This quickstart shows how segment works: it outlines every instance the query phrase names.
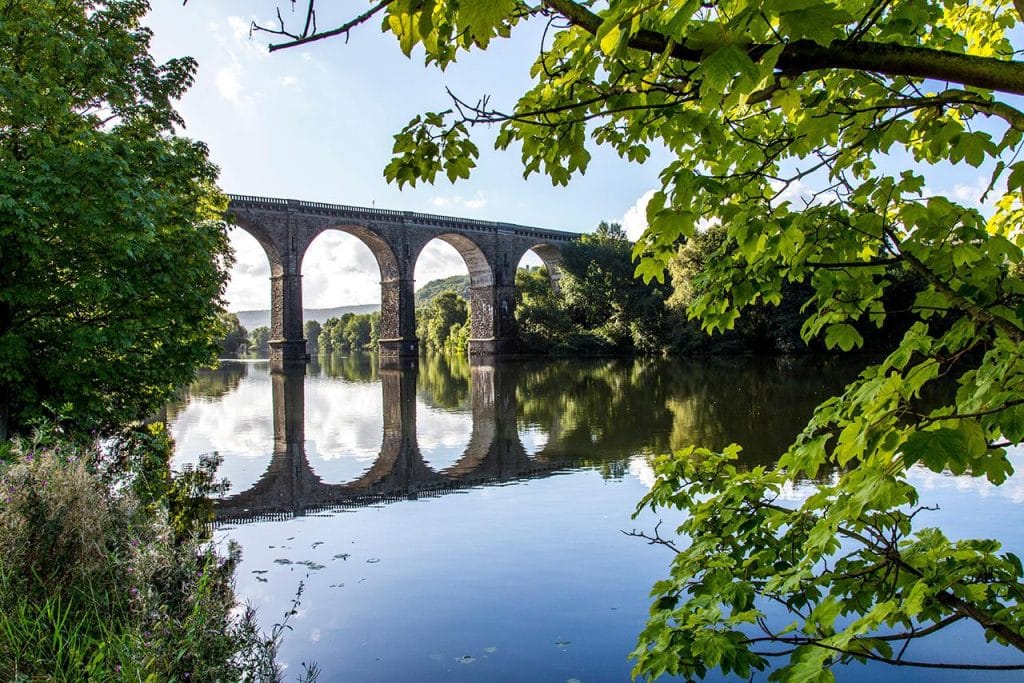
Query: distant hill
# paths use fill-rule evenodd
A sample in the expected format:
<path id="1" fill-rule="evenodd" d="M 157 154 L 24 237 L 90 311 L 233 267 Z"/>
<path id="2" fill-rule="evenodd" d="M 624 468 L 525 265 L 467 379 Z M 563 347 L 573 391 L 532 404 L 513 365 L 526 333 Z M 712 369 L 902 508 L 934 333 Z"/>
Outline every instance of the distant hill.
<path id="1" fill-rule="evenodd" d="M 439 294 L 445 291 L 450 290 L 455 291 L 458 295 L 467 300 L 470 298 L 470 276 L 466 274 L 430 281 L 416 291 L 415 296 L 415 304 L 416 308 L 421 308 L 426 306 Z"/>
<path id="2" fill-rule="evenodd" d="M 466 300 L 470 299 L 470 279 L 468 274 L 429 281 L 415 292 L 415 307 L 421 308 L 427 305 L 442 291 L 453 290 Z M 331 317 L 340 317 L 346 313 L 364 314 L 379 311 L 379 303 L 319 309 L 303 309 L 303 321 L 316 320 L 322 324 Z M 236 312 L 240 322 L 248 331 L 264 326 L 270 327 L 270 311 L 265 309 Z"/>
<path id="3" fill-rule="evenodd" d="M 362 314 L 375 312 L 380 309 L 379 303 L 319 309 L 303 309 L 303 321 L 316 320 L 322 324 L 331 317 L 340 317 L 346 313 Z M 262 326 L 270 327 L 270 310 L 250 310 L 236 313 L 242 325 L 249 331 Z"/>

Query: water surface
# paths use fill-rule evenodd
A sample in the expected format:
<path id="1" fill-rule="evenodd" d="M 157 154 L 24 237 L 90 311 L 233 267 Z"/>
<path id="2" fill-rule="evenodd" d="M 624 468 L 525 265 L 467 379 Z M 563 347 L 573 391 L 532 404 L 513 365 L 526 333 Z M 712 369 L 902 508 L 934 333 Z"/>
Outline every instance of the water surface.
<path id="1" fill-rule="evenodd" d="M 303 594 L 281 654 L 292 674 L 312 660 L 324 669 L 320 681 L 625 681 L 630 677 L 628 655 L 646 618 L 650 585 L 667 575 L 671 553 L 623 533 L 634 528 L 650 531 L 660 518 L 646 512 L 635 520 L 630 517 L 651 480 L 650 456 L 693 444 L 717 447 L 740 442 L 747 464 L 770 464 L 806 422 L 814 405 L 853 377 L 855 363 L 821 360 L 511 362 L 484 367 L 427 356 L 416 369 L 381 370 L 372 356 L 349 356 L 273 374 L 266 363 L 227 363 L 202 375 L 167 412 L 180 467 L 213 450 L 225 457 L 221 471 L 233 485 L 218 505 L 219 539 L 238 541 L 244 553 L 237 586 L 269 626 L 286 614 L 301 583 Z M 912 474 L 926 502 L 941 504 L 933 520 L 951 536 L 998 537 L 1019 553 L 1024 547 L 1021 528 L 1024 480 L 1018 475 L 999 488 L 971 478 L 938 475 L 921 470 Z M 915 659 L 956 656 L 969 661 L 1016 661 L 1012 652 L 985 644 L 975 628 L 964 625 L 936 639 L 910 646 Z M 854 666 L 836 671 L 839 679 L 991 680 L 995 675 Z M 790 493 L 797 500 L 811 483 Z"/>

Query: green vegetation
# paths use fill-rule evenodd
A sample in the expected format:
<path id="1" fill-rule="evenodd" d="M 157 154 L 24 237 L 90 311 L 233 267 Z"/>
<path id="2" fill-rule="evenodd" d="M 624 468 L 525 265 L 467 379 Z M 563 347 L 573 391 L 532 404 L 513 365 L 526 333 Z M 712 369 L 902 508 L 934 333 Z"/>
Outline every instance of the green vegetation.
<path id="1" fill-rule="evenodd" d="M 448 290 L 439 293 L 431 299 L 429 304 L 417 311 L 416 319 L 417 325 L 417 336 L 422 349 L 460 354 L 467 354 L 470 329 L 469 322 L 469 307 L 467 301 L 454 291 Z"/>
<path id="2" fill-rule="evenodd" d="M 265 358 L 269 356 L 270 348 L 269 344 L 270 338 L 270 327 L 261 326 L 250 331 L 249 334 L 247 350 L 258 357 Z"/>
<path id="3" fill-rule="evenodd" d="M 842 395 L 822 402 L 803 433 L 772 467 L 738 468 L 736 448 L 685 450 L 659 460 L 657 482 L 643 504 L 684 511 L 680 539 L 654 538 L 677 552 L 668 578 L 655 585 L 650 617 L 635 652 L 635 675 L 701 677 L 713 670 L 740 677 L 776 664 L 775 680 L 832 680 L 831 666 L 848 660 L 932 665 L 904 660 L 903 644 L 964 620 L 990 639 L 1024 652 L 1024 587 L 1021 561 L 993 540 L 952 540 L 933 527 L 908 474 L 914 466 L 1002 483 L 1012 470 L 1006 451 L 1024 441 L 1024 283 L 1020 278 L 1024 232 L 1024 117 L 1016 97 L 1024 92 L 1024 64 L 1018 62 L 1021 12 L 1011 0 L 882 1 L 616 0 L 606 3 L 545 0 L 537 10 L 518 0 L 420 0 L 380 3 L 354 23 L 379 15 L 406 54 L 422 49 L 428 63 L 443 68 L 461 54 L 518 33 L 524 18 L 543 11 L 551 21 L 531 75 L 535 83 L 506 114 L 488 108 L 488 99 L 417 117 L 398 135 L 385 176 L 400 184 L 468 177 L 478 155 L 471 126 L 498 122 L 497 148 L 520 151 L 527 175 L 538 172 L 563 185 L 587 168 L 592 143 L 609 146 L 624 158 L 644 162 L 655 147 L 669 152 L 660 187 L 647 206 L 648 229 L 634 251 L 642 277 L 659 280 L 681 244 L 718 224 L 725 234 L 700 273 L 686 312 L 711 332 L 732 329 L 745 308 L 781 304 L 787 286 L 806 287 L 800 338 L 847 352 L 865 343 L 857 325 L 885 323 L 893 268 L 907 269 L 922 286 L 904 312 L 912 322 L 894 350 L 861 373 Z M 985 174 L 990 213 L 933 191 L 944 183 L 930 168 Z M 779 494 L 809 479 L 821 482 L 805 500 L 786 503 Z M 957 390 L 921 400 L 939 381 L 955 381 Z M 336 34 L 321 24 L 298 40 Z M 789 613 L 779 621 L 765 611 L 769 602 Z"/>
<path id="4" fill-rule="evenodd" d="M 274 657 L 280 628 L 262 636 L 250 609 L 238 613 L 232 584 L 238 549 L 219 556 L 208 538 L 217 459 L 172 477 L 169 468 L 171 442 L 158 428 L 124 430 L 154 413 L 219 352 L 236 353 L 246 336 L 236 317 L 222 313 L 221 297 L 232 259 L 222 218 L 227 199 L 215 187 L 217 169 L 209 162 L 205 145 L 175 135 L 182 122 L 172 106 L 192 82 L 197 64 L 187 57 L 158 64 L 148 55 L 150 32 L 141 23 L 149 7 L 144 0 L 9 0 L 0 5 L 0 571 L 0 678 L 7 680 L 109 681 L 280 680 Z"/>
<path id="5" fill-rule="evenodd" d="M 319 352 L 327 354 L 363 350 L 375 350 L 380 336 L 380 312 L 374 312 L 367 314 L 344 313 L 340 318 L 330 318 L 324 324 L 317 338 L 317 344 Z"/>
<path id="6" fill-rule="evenodd" d="M 232 313 L 222 312 L 219 316 L 221 327 L 224 332 L 218 343 L 220 358 L 236 358 L 244 355 L 248 347 L 249 339 L 249 333 L 242 325 L 237 315 Z"/>
<path id="7" fill-rule="evenodd" d="M 0 520 L 0 675 L 6 680 L 235 680 L 278 681 L 282 676 L 274 661 L 281 626 L 265 637 L 257 627 L 252 609 L 237 613 L 232 578 L 238 558 L 237 547 L 220 556 L 208 540 L 212 509 L 208 495 L 223 488 L 215 479 L 216 460 L 207 460 L 198 468 L 170 477 L 171 442 L 158 427 L 122 433 L 113 443 L 99 444 L 49 439 L 52 428 L 6 443 L 0 451 L 0 488 L 5 493 Z"/>
<path id="8" fill-rule="evenodd" d="M 470 279 L 468 274 L 452 276 L 430 281 L 415 291 L 415 308 L 420 309 L 428 307 L 435 297 L 443 292 L 452 291 L 467 302 L 470 298 Z"/>
<path id="9" fill-rule="evenodd" d="M 520 269 L 517 273 L 517 287 L 520 299 L 515 309 L 520 335 L 528 349 L 563 355 L 596 355 L 668 352 L 672 323 L 683 325 L 684 317 L 667 311 L 664 304 L 670 290 L 664 285 L 646 285 L 633 277 L 632 246 L 618 224 L 602 222 L 594 233 L 583 235 L 578 243 L 567 245 L 562 252 L 562 274 L 557 292 L 552 288 L 546 268 Z"/>
<path id="10" fill-rule="evenodd" d="M 307 353 L 315 356 L 319 350 L 319 337 L 322 331 L 322 326 L 317 320 L 307 320 L 303 328 L 305 337 L 307 341 Z"/>
<path id="11" fill-rule="evenodd" d="M 190 85 L 197 65 L 187 57 L 158 64 L 148 55 L 149 31 L 140 25 L 148 4 L 139 0 L 96 2 L 9 0 L 0 14 L 0 175 L 0 440 L 24 430 L 30 421 L 60 411 L 85 427 L 108 431 L 127 420 L 140 419 L 159 408 L 203 364 L 216 358 L 220 299 L 231 261 L 222 215 L 227 199 L 215 189 L 216 168 L 208 161 L 205 145 L 172 134 L 180 120 L 171 103 Z"/>

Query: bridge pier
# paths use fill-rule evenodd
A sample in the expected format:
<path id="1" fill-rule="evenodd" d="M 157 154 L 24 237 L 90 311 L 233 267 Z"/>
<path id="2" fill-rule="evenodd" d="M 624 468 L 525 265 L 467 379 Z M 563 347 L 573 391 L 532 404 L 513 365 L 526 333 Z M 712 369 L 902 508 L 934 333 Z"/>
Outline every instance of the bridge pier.
<path id="1" fill-rule="evenodd" d="M 381 337 L 379 341 L 379 353 L 382 364 L 393 364 L 396 359 L 414 359 L 418 357 L 418 339 L 416 338 L 414 281 L 410 279 L 400 279 L 381 283 Z"/>
<path id="2" fill-rule="evenodd" d="M 469 342 L 469 355 L 477 362 L 490 358 L 517 353 L 519 349 L 514 313 L 516 301 L 514 284 L 496 284 L 471 288 L 471 334 Z"/>
<path id="3" fill-rule="evenodd" d="M 287 272 L 271 277 L 271 306 L 270 355 L 271 361 L 306 361 L 307 355 L 303 327 L 302 295 L 301 276 L 296 272 Z"/>

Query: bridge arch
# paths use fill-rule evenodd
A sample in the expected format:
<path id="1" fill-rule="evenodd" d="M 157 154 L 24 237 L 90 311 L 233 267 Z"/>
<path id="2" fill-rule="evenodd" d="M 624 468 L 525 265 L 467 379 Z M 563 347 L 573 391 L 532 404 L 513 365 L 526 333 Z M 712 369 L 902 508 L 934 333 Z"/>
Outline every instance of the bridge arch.
<path id="1" fill-rule="evenodd" d="M 380 348 L 382 364 L 403 357 L 415 359 L 418 352 L 415 327 L 413 267 L 423 245 L 437 237 L 449 243 L 463 256 L 471 275 L 472 307 L 470 354 L 479 358 L 517 350 L 514 313 L 515 299 L 515 269 L 521 256 L 528 248 L 536 251 L 549 266 L 549 272 L 556 278 L 557 246 L 574 241 L 578 235 L 511 224 L 434 215 L 273 198 L 232 195 L 229 210 L 238 224 L 254 235 L 264 247 L 271 262 L 271 355 L 274 360 L 304 360 L 306 353 L 302 314 L 301 265 L 306 247 L 326 229 L 337 229 L 354 234 L 372 249 L 381 269 L 382 319 Z"/>
<path id="2" fill-rule="evenodd" d="M 562 252 L 560 248 L 554 244 L 542 242 L 539 242 L 523 249 L 515 263 L 521 264 L 523 259 L 530 253 L 534 254 L 540 259 L 547 271 L 549 280 L 554 291 L 558 293 L 559 287 L 559 283 L 563 274 L 562 265 Z"/>
<path id="3" fill-rule="evenodd" d="M 327 225 L 310 235 L 308 242 L 302 248 L 302 256 L 303 262 L 310 246 L 321 236 L 333 231 L 353 236 L 368 248 L 376 260 L 379 269 L 381 282 L 389 282 L 401 279 L 402 273 L 398 258 L 392 245 L 378 233 L 366 225 L 354 224 L 337 224 L 335 225 Z"/>
<path id="4" fill-rule="evenodd" d="M 470 340 L 492 339 L 497 336 L 495 330 L 496 316 L 495 305 L 495 296 L 496 268 L 487 252 L 487 245 L 482 245 L 467 235 L 447 232 L 441 232 L 430 236 L 418 244 L 411 257 L 413 269 L 420 258 L 425 248 L 436 240 L 443 242 L 451 246 L 460 256 L 467 269 L 470 281 L 469 316 Z"/>
<path id="5" fill-rule="evenodd" d="M 278 277 L 284 274 L 285 260 L 272 233 L 267 228 L 256 221 L 243 216 L 233 216 L 228 226 L 240 229 L 255 239 L 262 248 L 269 262 L 271 271 L 271 277 Z"/>

